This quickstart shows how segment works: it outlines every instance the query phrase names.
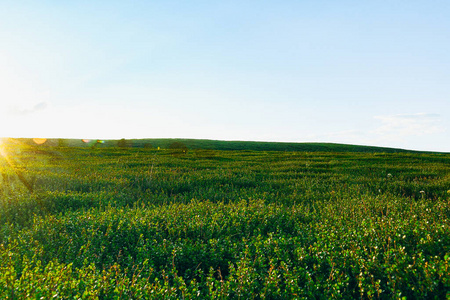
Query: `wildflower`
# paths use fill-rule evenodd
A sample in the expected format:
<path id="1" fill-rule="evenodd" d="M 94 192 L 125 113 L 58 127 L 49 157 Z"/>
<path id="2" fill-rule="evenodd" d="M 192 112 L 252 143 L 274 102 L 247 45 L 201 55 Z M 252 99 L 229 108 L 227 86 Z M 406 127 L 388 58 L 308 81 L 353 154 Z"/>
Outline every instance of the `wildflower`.
<path id="1" fill-rule="evenodd" d="M 392 175 L 393 174 L 389 173 L 387 175 L 388 178 L 392 177 Z"/>

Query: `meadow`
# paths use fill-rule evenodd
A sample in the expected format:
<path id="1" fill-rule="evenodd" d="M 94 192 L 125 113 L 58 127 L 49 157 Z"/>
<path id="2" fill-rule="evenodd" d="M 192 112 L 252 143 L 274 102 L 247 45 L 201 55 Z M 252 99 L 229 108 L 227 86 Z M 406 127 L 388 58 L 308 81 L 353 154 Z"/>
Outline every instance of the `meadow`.
<path id="1" fill-rule="evenodd" d="M 188 150 L 147 148 L 34 146 L 29 144 L 12 143 L 3 145 L 0 184 L 0 298 L 9 299 L 334 299 L 450 299 L 450 154 L 429 153 L 264 151 Z"/>

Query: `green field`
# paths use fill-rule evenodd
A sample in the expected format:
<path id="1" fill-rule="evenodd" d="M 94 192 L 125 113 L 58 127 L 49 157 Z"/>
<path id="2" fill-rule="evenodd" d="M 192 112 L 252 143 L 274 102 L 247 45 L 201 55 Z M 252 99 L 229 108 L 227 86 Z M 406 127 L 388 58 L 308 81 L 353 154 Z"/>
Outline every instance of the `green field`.
<path id="1" fill-rule="evenodd" d="M 419 151 L 414 151 L 395 148 L 356 145 L 327 143 L 300 143 L 278 142 L 263 142 L 241 141 L 229 141 L 197 139 L 122 139 L 123 143 L 127 148 L 166 149 L 170 149 L 173 144 L 177 144 L 182 145 L 191 150 L 214 150 L 261 151 L 316 152 L 357 152 L 372 153 L 376 152 L 393 153 L 419 153 Z M 120 145 L 120 140 L 107 140 L 103 141 L 97 140 L 91 140 L 71 139 L 48 139 L 44 146 L 57 146 L 80 147 L 103 148 L 116 147 Z M 16 139 L 25 144 L 34 144 L 31 139 Z"/>
<path id="2" fill-rule="evenodd" d="M 190 150 L 165 149 L 156 143 L 147 147 L 114 147 L 112 143 L 95 147 L 74 147 L 66 140 L 60 147 L 48 145 L 34 146 L 29 143 L 12 143 L 4 146 L 0 182 L 0 299 L 7 299 L 281 299 L 450 299 L 450 154 L 404 152 L 370 147 L 360 151 L 347 145 L 318 144 L 306 151 L 264 151 L 274 149 L 265 147 L 251 150 L 215 150 L 221 147 L 194 147 L 184 141 Z"/>

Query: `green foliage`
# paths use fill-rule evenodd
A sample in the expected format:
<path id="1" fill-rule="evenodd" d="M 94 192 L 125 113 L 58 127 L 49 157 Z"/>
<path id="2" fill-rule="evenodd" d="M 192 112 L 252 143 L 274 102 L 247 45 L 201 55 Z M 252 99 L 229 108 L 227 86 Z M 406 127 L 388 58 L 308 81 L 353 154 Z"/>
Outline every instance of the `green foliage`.
<path id="1" fill-rule="evenodd" d="M 170 149 L 173 144 L 178 145 L 182 145 L 188 149 L 197 150 L 216 150 L 239 151 L 278 151 L 291 152 L 295 151 L 308 152 L 348 152 L 352 153 L 356 152 L 369 153 L 421 153 L 416 151 L 394 148 L 329 143 L 299 143 L 277 142 L 232 141 L 209 140 L 199 139 L 138 139 L 118 140 L 92 141 L 87 143 L 86 140 L 72 139 L 64 139 L 65 146 L 74 147 L 117 147 L 119 143 L 127 142 L 127 147 L 144 148 L 151 148 Z M 55 139 L 48 139 L 44 145 L 53 146 L 59 145 L 59 140 Z M 20 142 L 31 145 L 35 145 L 32 139 L 14 139 Z"/>
<path id="2" fill-rule="evenodd" d="M 179 141 L 175 141 L 171 143 L 168 148 L 169 149 L 173 150 L 173 154 L 186 154 L 188 150 L 188 147 L 183 143 Z"/>
<path id="3" fill-rule="evenodd" d="M 68 146 L 68 142 L 67 139 L 58 139 L 58 147 L 66 147 Z"/>
<path id="4" fill-rule="evenodd" d="M 131 140 L 121 139 L 117 142 L 117 146 L 120 148 L 127 148 L 132 146 L 132 142 Z"/>
<path id="5" fill-rule="evenodd" d="M 450 261 L 450 156 L 446 154 L 381 153 L 228 151 L 198 150 L 175 156 L 173 149 L 161 150 L 130 148 L 62 148 L 37 151 L 28 145 L 11 145 L 4 151 L 16 160 L 16 170 L 6 163 L 1 164 L 0 191 L 0 296 L 4 299 L 42 298 L 111 299 L 193 299 L 349 299 L 353 298 L 376 299 L 414 299 L 450 297 L 449 265 Z M 32 195 L 17 176 L 17 169 L 33 187 Z"/>

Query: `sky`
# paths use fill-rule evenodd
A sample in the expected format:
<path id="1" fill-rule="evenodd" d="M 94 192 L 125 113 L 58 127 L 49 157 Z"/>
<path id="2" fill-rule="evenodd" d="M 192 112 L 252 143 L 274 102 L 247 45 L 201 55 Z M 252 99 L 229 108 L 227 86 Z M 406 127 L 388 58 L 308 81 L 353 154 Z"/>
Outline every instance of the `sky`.
<path id="1" fill-rule="evenodd" d="M 254 1 L 170 1 L 119 1 L 1 0 L 0 5 L 0 137 L 25 137 L 111 139 L 128 138 L 184 138 L 261 141 L 300 142 L 327 142 L 392 147 L 415 150 L 450 152 L 450 1 L 402 1 L 398 0 L 360 1 L 302 0 Z"/>

